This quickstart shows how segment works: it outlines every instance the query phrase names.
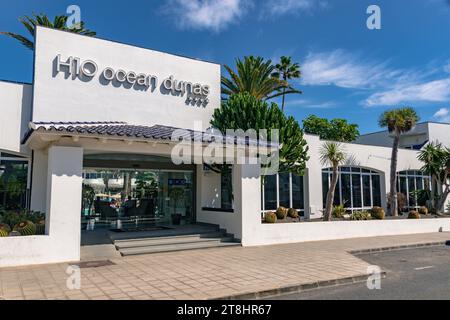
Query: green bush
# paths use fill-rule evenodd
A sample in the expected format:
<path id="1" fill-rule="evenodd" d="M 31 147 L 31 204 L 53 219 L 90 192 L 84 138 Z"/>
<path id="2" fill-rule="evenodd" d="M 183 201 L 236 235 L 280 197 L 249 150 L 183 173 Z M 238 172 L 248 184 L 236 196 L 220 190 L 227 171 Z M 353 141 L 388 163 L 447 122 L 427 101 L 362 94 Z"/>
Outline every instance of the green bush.
<path id="1" fill-rule="evenodd" d="M 7 237 L 9 234 L 11 230 L 11 227 L 10 229 L 9 225 L 2 223 L 0 223 L 0 237 Z"/>
<path id="2" fill-rule="evenodd" d="M 420 219 L 420 215 L 418 211 L 412 210 L 411 210 L 408 215 L 408 219 Z"/>
<path id="3" fill-rule="evenodd" d="M 288 211 L 288 216 L 292 218 L 298 218 L 299 216 L 298 211 L 292 208 L 289 208 Z"/>
<path id="4" fill-rule="evenodd" d="M 423 215 L 428 215 L 428 208 L 424 206 L 421 206 L 418 210 L 419 213 Z"/>
<path id="5" fill-rule="evenodd" d="M 15 231 L 19 232 L 22 236 L 26 236 L 35 235 L 36 233 L 36 225 L 32 222 L 28 220 L 26 220 L 17 224 L 13 229 L 13 231 Z"/>
<path id="6" fill-rule="evenodd" d="M 265 222 L 268 223 L 275 223 L 277 220 L 277 215 L 273 212 L 267 212 L 265 215 Z"/>
<path id="7" fill-rule="evenodd" d="M 370 213 L 372 218 L 375 219 L 379 220 L 383 220 L 385 217 L 385 212 L 383 208 L 381 207 L 376 206 L 372 208 Z"/>
<path id="8" fill-rule="evenodd" d="M 371 220 L 371 216 L 370 212 L 363 210 L 365 211 L 355 211 L 351 216 L 351 220 Z"/>
<path id="9" fill-rule="evenodd" d="M 288 210 L 284 207 L 280 206 L 276 211 L 276 215 L 278 219 L 282 220 L 285 219 L 288 213 Z"/>
<path id="10" fill-rule="evenodd" d="M 342 218 L 346 211 L 344 205 L 342 204 L 338 205 L 333 207 L 332 216 L 335 218 Z"/>

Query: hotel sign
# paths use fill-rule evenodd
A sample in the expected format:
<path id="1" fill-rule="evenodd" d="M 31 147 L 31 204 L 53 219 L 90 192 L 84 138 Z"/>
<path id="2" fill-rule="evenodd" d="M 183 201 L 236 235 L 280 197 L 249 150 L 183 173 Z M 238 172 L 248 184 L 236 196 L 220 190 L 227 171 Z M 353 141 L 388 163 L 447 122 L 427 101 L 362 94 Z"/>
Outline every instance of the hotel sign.
<path id="1" fill-rule="evenodd" d="M 174 96 L 179 96 L 185 98 L 187 104 L 196 105 L 206 107 L 209 102 L 208 96 L 210 92 L 210 86 L 198 83 L 193 83 L 188 81 L 175 79 L 173 75 L 166 77 L 160 82 L 158 76 L 150 74 L 107 67 L 100 70 L 96 62 L 92 60 L 81 60 L 80 58 L 71 56 L 64 60 L 59 53 L 55 59 L 55 75 L 61 72 L 68 74 L 74 79 L 78 78 L 84 81 L 90 81 L 97 77 L 100 82 L 104 84 L 111 84 L 120 85 L 126 88 L 135 88 L 147 91 L 148 89 L 152 94 L 158 87 L 161 94 L 170 94 Z"/>

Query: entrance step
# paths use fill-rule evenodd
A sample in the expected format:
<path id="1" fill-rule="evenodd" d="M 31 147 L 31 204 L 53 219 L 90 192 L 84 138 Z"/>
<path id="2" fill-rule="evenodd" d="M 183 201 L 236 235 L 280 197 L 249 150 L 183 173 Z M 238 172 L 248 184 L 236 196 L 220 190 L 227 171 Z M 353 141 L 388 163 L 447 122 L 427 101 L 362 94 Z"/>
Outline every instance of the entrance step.
<path id="1" fill-rule="evenodd" d="M 122 249 L 138 247 L 165 245 L 186 243 L 207 242 L 222 240 L 228 240 L 232 241 L 233 237 L 223 237 L 223 233 L 217 232 L 214 233 L 200 234 L 166 237 L 144 238 L 124 240 L 120 240 L 113 242 L 118 250 Z"/>
<path id="2" fill-rule="evenodd" d="M 240 243 L 235 240 L 234 237 L 221 231 L 217 231 L 215 232 L 197 233 L 193 234 L 173 236 L 153 237 L 118 240 L 114 241 L 115 248 L 119 251 L 122 256 L 168 252 L 187 250 L 201 249 L 218 247 L 240 246 Z"/>
<path id="3" fill-rule="evenodd" d="M 209 248 L 214 248 L 235 246 L 239 246 L 242 244 L 235 242 L 200 242 L 198 243 L 188 243 L 167 245 L 146 247 L 129 248 L 120 250 L 120 254 L 123 256 L 146 254 L 158 253 L 179 251 L 186 250 L 204 249 Z"/>

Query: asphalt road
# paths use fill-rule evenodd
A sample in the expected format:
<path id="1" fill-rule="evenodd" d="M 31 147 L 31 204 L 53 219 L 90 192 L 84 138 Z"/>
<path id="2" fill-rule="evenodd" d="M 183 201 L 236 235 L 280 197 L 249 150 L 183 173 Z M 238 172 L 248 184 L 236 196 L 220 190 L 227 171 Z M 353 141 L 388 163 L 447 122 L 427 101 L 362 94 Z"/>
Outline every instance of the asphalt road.
<path id="1" fill-rule="evenodd" d="M 434 247 L 426 247 L 418 249 L 409 249 L 390 251 L 388 252 L 357 255 L 362 259 L 373 265 L 379 266 L 387 273 L 386 278 L 381 280 L 381 290 L 368 290 L 366 282 L 311 290 L 295 294 L 291 294 L 270 298 L 278 300 L 386 300 L 414 300 L 412 299 L 424 300 L 431 299 L 446 300 L 450 299 L 450 246 L 438 246 Z"/>

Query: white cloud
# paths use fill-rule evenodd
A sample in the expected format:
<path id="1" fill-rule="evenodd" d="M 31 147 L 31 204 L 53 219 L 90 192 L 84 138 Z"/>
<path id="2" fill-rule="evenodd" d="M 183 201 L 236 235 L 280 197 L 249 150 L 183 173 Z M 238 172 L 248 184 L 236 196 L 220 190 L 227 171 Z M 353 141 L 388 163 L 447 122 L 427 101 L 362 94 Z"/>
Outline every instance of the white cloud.
<path id="1" fill-rule="evenodd" d="M 326 1 L 316 0 L 268 0 L 265 4 L 262 11 L 262 16 L 280 16 L 288 14 L 295 14 L 301 11 L 306 11 L 311 12 L 311 10 L 318 7 L 323 8 L 328 6 L 328 3 Z"/>
<path id="2" fill-rule="evenodd" d="M 391 67 L 387 61 L 375 61 L 341 49 L 337 49 L 331 52 L 313 53 L 308 54 L 302 66 L 303 77 L 301 81 L 303 85 L 333 85 L 337 87 L 355 89 L 373 93 L 361 103 L 365 106 L 392 106 L 406 103 L 423 102 L 443 102 L 450 101 L 450 78 L 433 79 L 440 69 L 431 64 L 422 69 L 400 69 Z"/>
<path id="3" fill-rule="evenodd" d="M 303 108 L 312 109 L 328 109 L 336 107 L 338 105 L 337 102 L 333 101 L 329 101 L 319 102 L 313 101 L 306 99 L 298 99 L 294 100 L 290 100 L 286 101 L 286 106 L 302 106 Z"/>
<path id="4" fill-rule="evenodd" d="M 320 8 L 324 8 L 328 7 L 328 2 L 323 0 L 269 0 L 265 2 L 265 3 L 261 12 L 261 18 L 270 17 L 278 17 L 289 14 L 297 14 L 300 12 L 307 12 L 311 13 L 313 9 Z"/>
<path id="5" fill-rule="evenodd" d="M 251 4 L 253 3 L 248 0 L 170 0 L 163 8 L 163 12 L 172 18 L 178 27 L 183 29 L 206 30 L 210 30 L 218 32 L 226 28 L 228 25 L 237 21 L 241 18 Z"/>
<path id="6" fill-rule="evenodd" d="M 445 64 L 443 68 L 445 72 L 450 73 L 450 60 L 448 60 L 446 64 Z"/>
<path id="7" fill-rule="evenodd" d="M 324 53 L 309 53 L 302 66 L 302 83 L 305 85 L 333 85 L 344 88 L 364 89 L 368 89 L 386 86 L 394 82 L 410 80 L 417 76 L 412 72 L 405 72 L 407 71 L 389 68 L 386 62 L 370 61 L 365 60 L 359 56 L 340 49 Z"/>
<path id="8" fill-rule="evenodd" d="M 402 103 L 415 102 L 443 102 L 450 101 L 450 78 L 445 79 L 440 79 L 411 85 L 399 86 L 393 89 L 375 93 L 367 98 L 364 103 L 367 106 L 390 105 L 397 105 Z"/>
<path id="9" fill-rule="evenodd" d="M 437 120 L 441 122 L 445 122 L 450 123 L 450 112 L 448 108 L 441 108 L 433 115 L 433 119 Z"/>

